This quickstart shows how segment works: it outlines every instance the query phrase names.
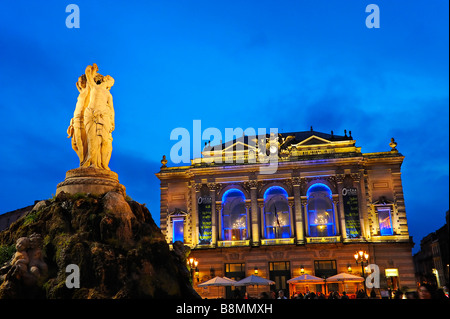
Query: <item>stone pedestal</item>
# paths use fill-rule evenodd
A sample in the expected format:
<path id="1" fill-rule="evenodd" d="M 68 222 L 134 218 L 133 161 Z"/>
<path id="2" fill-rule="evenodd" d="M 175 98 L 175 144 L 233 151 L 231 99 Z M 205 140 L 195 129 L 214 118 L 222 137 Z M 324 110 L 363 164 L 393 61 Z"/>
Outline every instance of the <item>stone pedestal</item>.
<path id="1" fill-rule="evenodd" d="M 89 193 L 99 195 L 112 191 L 116 191 L 125 196 L 125 187 L 119 183 L 118 174 L 109 170 L 95 168 L 91 168 L 78 168 L 67 171 L 65 180 L 57 185 L 56 195 L 63 191 L 70 194 L 81 193 Z"/>

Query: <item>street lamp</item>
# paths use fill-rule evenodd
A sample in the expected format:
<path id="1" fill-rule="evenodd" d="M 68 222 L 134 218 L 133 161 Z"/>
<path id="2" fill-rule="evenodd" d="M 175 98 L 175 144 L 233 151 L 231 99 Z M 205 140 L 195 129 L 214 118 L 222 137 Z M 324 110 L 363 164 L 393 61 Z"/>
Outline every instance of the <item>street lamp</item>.
<path id="1" fill-rule="evenodd" d="M 190 258 L 189 258 L 187 262 L 190 268 L 191 278 L 193 282 L 194 275 L 194 271 L 197 271 L 198 274 L 198 270 L 197 267 L 199 262 L 198 261 L 198 260 L 192 257 Z"/>
<path id="2" fill-rule="evenodd" d="M 357 264 L 361 263 L 362 275 L 363 279 L 364 277 L 363 285 L 364 283 L 364 290 L 367 295 L 365 280 L 365 275 L 364 266 L 367 265 L 368 265 L 369 258 L 369 254 L 367 252 L 360 250 L 355 253 L 354 256 L 356 263 Z"/>

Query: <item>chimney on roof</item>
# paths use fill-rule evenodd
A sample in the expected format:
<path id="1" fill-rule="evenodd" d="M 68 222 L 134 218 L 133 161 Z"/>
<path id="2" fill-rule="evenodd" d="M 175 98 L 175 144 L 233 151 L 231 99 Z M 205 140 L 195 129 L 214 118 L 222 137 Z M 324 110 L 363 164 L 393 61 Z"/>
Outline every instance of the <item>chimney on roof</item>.
<path id="1" fill-rule="evenodd" d="M 344 130 L 345 136 L 346 138 L 347 136 L 347 130 L 346 129 Z"/>
<path id="2" fill-rule="evenodd" d="M 334 133 L 332 129 L 331 132 L 331 137 L 334 138 Z"/>
<path id="3" fill-rule="evenodd" d="M 313 126 L 311 126 L 310 129 L 311 133 L 313 130 Z"/>
<path id="4" fill-rule="evenodd" d="M 350 130 L 349 133 L 349 137 L 352 138 L 352 135 L 350 134 L 352 134 Z"/>

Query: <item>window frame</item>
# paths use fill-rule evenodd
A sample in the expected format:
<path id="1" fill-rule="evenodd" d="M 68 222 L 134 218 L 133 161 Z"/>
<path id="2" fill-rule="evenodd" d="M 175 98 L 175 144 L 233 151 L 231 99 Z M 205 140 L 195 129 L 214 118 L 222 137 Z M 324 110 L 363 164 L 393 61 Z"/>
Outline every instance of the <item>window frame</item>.
<path id="1" fill-rule="evenodd" d="M 264 193 L 263 219 L 264 227 L 264 239 L 270 239 L 291 238 L 293 235 L 291 221 L 291 213 L 289 205 L 288 194 L 285 188 L 275 185 L 268 188 Z M 287 210 L 281 212 L 281 214 L 287 215 L 287 224 L 282 226 L 268 226 L 268 217 L 271 215 L 275 215 L 271 218 L 276 218 L 279 225 L 279 218 L 277 218 L 275 212 L 268 211 L 269 206 L 274 205 L 278 200 L 283 201 L 283 205 L 286 204 Z M 270 194 L 270 190 L 281 190 L 281 193 Z M 269 232 L 269 228 L 274 229 L 272 232 Z M 287 228 L 287 237 L 284 235 Z M 269 233 L 274 234 L 273 237 L 269 235 Z M 275 201 L 271 202 L 273 198 Z M 279 199 L 276 197 L 281 197 Z M 276 230 L 280 229 L 281 231 Z"/>
<path id="2" fill-rule="evenodd" d="M 337 235 L 337 227 L 336 222 L 335 209 L 333 201 L 333 195 L 331 189 L 328 185 L 318 182 L 311 185 L 308 189 L 306 195 L 306 218 L 308 230 L 308 236 L 317 238 L 318 237 L 333 237 Z M 311 209 L 310 210 L 310 206 L 314 200 L 318 200 L 322 198 L 315 198 L 310 196 L 315 192 L 319 193 L 325 193 L 326 190 L 327 195 L 327 196 L 322 195 L 323 199 L 327 201 L 329 208 L 325 209 L 329 217 L 327 218 L 332 221 L 322 225 L 326 225 L 326 235 L 321 235 L 320 231 L 324 231 L 318 228 L 320 224 L 312 224 L 310 219 L 314 216 L 317 216 L 317 208 Z M 327 189 L 325 190 L 311 191 L 311 189 L 318 186 L 323 186 Z M 315 227 L 313 232 L 313 227 Z"/>
<path id="3" fill-rule="evenodd" d="M 247 210 L 245 206 L 246 197 L 243 191 L 238 188 L 230 188 L 222 195 L 221 216 L 221 227 L 222 241 L 240 241 L 248 239 L 248 221 Z M 245 216 L 245 223 L 244 227 L 238 227 L 236 228 L 232 227 L 228 227 L 228 223 L 232 223 L 232 218 L 233 214 L 231 209 L 229 212 L 226 212 L 227 207 L 227 199 L 229 194 L 234 191 L 239 192 L 241 200 L 238 202 L 243 204 L 244 208 L 243 212 L 239 213 L 240 219 Z M 236 231 L 237 229 L 240 238 L 233 239 L 233 230 Z M 226 223 L 225 217 L 228 217 L 230 220 Z"/>

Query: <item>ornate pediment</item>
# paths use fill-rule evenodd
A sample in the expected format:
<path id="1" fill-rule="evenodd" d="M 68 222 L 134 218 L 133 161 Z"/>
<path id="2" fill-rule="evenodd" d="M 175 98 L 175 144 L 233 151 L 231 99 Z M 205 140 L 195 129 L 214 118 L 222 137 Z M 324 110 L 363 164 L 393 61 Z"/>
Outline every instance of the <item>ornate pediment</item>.
<path id="1" fill-rule="evenodd" d="M 388 199 L 384 196 L 380 196 L 377 200 L 372 203 L 372 205 L 393 205 L 394 203 L 395 202 Z"/>
<path id="2" fill-rule="evenodd" d="M 329 144 L 332 142 L 323 138 L 318 137 L 318 136 L 313 135 L 308 138 L 304 140 L 297 144 L 298 145 L 316 145 L 325 144 Z"/>
<path id="3" fill-rule="evenodd" d="M 174 217 L 181 216 L 179 217 L 183 216 L 183 217 L 188 215 L 188 213 L 178 208 L 175 208 L 174 211 L 170 212 L 169 215 L 169 216 Z"/>

